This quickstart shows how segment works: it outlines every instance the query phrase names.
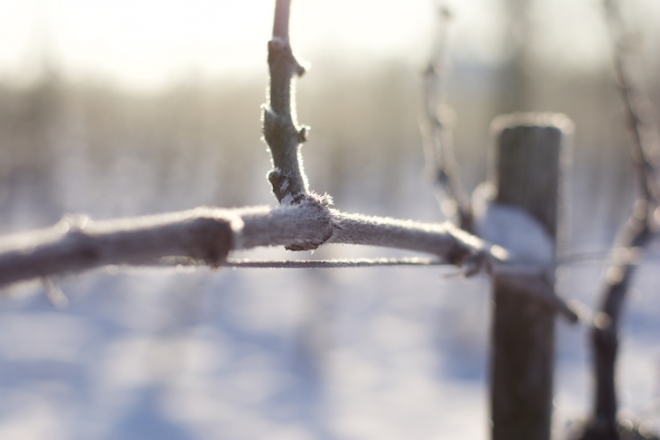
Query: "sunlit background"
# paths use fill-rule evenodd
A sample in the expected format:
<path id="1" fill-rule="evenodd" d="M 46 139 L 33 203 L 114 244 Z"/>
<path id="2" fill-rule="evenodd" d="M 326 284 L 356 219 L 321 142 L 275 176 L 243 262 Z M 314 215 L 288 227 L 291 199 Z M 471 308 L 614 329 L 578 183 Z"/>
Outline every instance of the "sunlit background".
<path id="1" fill-rule="evenodd" d="M 135 90 L 152 90 L 166 87 L 186 76 L 197 75 L 207 78 L 254 76 L 263 72 L 266 42 L 271 28 L 272 0 L 111 1 L 63 0 L 3 0 L 0 4 L 0 70 L 4 81 L 21 84 L 34 80 L 47 62 L 71 80 L 93 79 L 104 80 Z M 565 70 L 596 71 L 609 63 L 608 46 L 598 1 L 504 1 L 468 0 L 450 5 L 457 18 L 452 49 L 456 61 L 497 65 L 512 51 L 509 36 L 512 18 L 517 19 L 519 7 L 526 9 L 526 37 L 532 53 L 544 67 Z M 292 13 L 292 35 L 298 51 L 309 59 L 340 58 L 361 64 L 393 59 L 414 65 L 425 58 L 435 17 L 431 0 L 338 0 L 334 1 L 304 0 L 295 4 Z M 652 0 L 626 2 L 632 12 L 631 23 L 644 29 L 644 46 L 649 54 L 657 53 L 659 4 Z"/>
<path id="2" fill-rule="evenodd" d="M 0 300 L 0 439 L 484 439 L 488 438 L 487 375 L 490 294 L 487 280 L 441 279 L 439 269 L 385 268 L 299 271 L 233 270 L 181 272 L 114 269 L 57 280 L 70 304 L 60 311 L 47 300 L 42 283 L 18 285 Z M 85 213 L 96 219 L 169 211 L 202 205 L 233 206 L 276 203 L 266 179 L 270 156 L 260 137 L 260 110 L 267 83 L 266 46 L 271 30 L 274 0 L 41 0 L 0 0 L 0 230 L 3 234 L 51 225 L 67 214 Z M 450 102 L 456 113 L 455 142 L 465 184 L 470 190 L 486 178 L 490 123 L 497 114 L 525 110 L 565 112 L 575 122 L 572 169 L 566 173 L 563 253 L 605 250 L 629 212 L 634 194 L 623 115 L 610 72 L 610 43 L 599 0 L 464 0 L 452 2 Z M 421 103 L 421 74 L 437 28 L 435 4 L 430 0 L 292 0 L 291 37 L 294 51 L 312 67 L 298 85 L 298 117 L 313 130 L 303 151 L 312 189 L 330 193 L 341 210 L 433 221 L 443 220 L 424 170 L 418 125 Z M 660 321 L 656 259 L 639 270 L 627 311 L 620 372 L 623 410 L 657 425 L 660 418 Z M 588 412 L 591 394 L 585 330 L 558 324 L 555 421 L 558 434 Z M 656 105 L 660 103 L 660 2 L 653 0 L 622 1 L 639 55 L 634 66 L 636 79 Z M 595 308 L 602 280 L 602 261 L 561 268 L 559 287 L 564 294 Z M 250 257 L 303 258 L 405 255 L 388 250 L 329 247 L 309 256 L 274 250 L 245 254 Z"/>

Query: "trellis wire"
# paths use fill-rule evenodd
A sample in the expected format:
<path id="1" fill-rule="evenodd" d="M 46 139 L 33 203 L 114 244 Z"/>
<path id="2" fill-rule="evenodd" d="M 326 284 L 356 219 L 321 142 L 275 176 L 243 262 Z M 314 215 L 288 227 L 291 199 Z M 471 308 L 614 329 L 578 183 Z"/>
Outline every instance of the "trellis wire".
<path id="1" fill-rule="evenodd" d="M 334 268 L 358 268 L 404 266 L 420 267 L 433 266 L 454 266 L 442 260 L 430 258 L 355 258 L 352 259 L 289 260 L 249 259 L 227 259 L 222 265 L 223 267 L 236 268 L 291 269 Z M 591 251 L 565 255 L 558 258 L 556 267 L 562 267 L 590 263 L 609 263 L 614 259 L 608 251 Z M 531 264 L 505 264 L 497 264 L 497 271 L 501 272 L 512 273 L 532 274 L 545 270 L 542 266 Z M 636 262 L 632 257 L 630 264 L 641 264 L 647 261 L 660 261 L 660 255 L 648 255 Z"/>

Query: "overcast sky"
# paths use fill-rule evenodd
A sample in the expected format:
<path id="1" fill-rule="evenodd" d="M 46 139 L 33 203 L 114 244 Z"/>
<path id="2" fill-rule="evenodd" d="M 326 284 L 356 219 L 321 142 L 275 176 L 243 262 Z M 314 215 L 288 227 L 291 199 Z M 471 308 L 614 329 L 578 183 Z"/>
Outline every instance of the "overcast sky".
<path id="1" fill-rule="evenodd" d="M 73 78 L 102 77 L 136 88 L 154 88 L 192 73 L 211 77 L 228 73 L 261 72 L 265 67 L 266 43 L 270 34 L 274 0 L 0 0 L 0 79 L 28 78 L 46 52 L 59 68 Z M 291 29 L 294 49 L 310 62 L 331 52 L 336 58 L 346 54 L 365 60 L 397 56 L 413 63 L 425 58 L 434 17 L 433 0 L 293 0 Z M 534 9 L 535 40 L 538 44 L 537 52 L 547 60 L 574 68 L 587 68 L 607 61 L 608 54 L 598 0 L 537 0 Z M 502 10 L 497 0 L 455 0 L 449 3 L 456 15 L 453 37 L 454 58 L 495 63 L 502 52 Z M 660 19 L 659 0 L 634 0 L 636 6 L 651 23 Z"/>

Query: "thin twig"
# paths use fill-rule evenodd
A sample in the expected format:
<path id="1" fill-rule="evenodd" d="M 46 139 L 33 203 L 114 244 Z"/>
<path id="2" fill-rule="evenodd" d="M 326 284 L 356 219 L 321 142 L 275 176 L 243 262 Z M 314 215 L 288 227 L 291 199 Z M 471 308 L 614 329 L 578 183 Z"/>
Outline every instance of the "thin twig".
<path id="1" fill-rule="evenodd" d="M 657 141 L 658 130 L 653 121 L 653 116 L 650 111 L 652 106 L 648 98 L 635 87 L 631 76 L 629 60 L 631 56 L 631 36 L 623 21 L 617 0 L 604 0 L 609 28 L 614 47 L 613 60 L 613 68 L 617 85 L 626 114 L 627 125 L 631 141 L 630 145 L 633 163 L 636 169 L 637 186 L 641 198 L 648 201 L 660 201 L 660 188 L 656 174 L 657 170 L 650 157 Z"/>
<path id="2" fill-rule="evenodd" d="M 630 146 L 637 184 L 638 198 L 634 205 L 633 213 L 618 232 L 611 263 L 606 272 L 605 284 L 599 309 L 592 325 L 591 336 L 596 383 L 594 408 L 592 418 L 581 439 L 619 439 L 619 427 L 616 420 L 617 402 L 615 380 L 616 361 L 619 343 L 620 319 L 624 302 L 638 262 L 654 235 L 655 225 L 653 213 L 660 201 L 660 191 L 656 175 L 656 169 L 650 158 L 651 149 L 657 148 L 653 141 L 654 129 L 650 123 L 651 118 L 646 114 L 648 106 L 643 106 L 641 94 L 635 89 L 630 75 L 628 39 L 629 35 L 616 0 L 603 0 L 613 46 L 613 66 L 616 80 L 625 110 L 628 129 L 630 133 Z"/>
<path id="3" fill-rule="evenodd" d="M 498 272 L 497 266 L 495 272 L 496 273 L 495 282 L 498 288 L 505 289 L 508 293 L 517 294 L 530 295 L 539 300 L 547 306 L 562 314 L 570 323 L 574 324 L 578 322 L 580 318 L 577 312 L 560 297 L 556 294 L 553 286 L 549 283 L 547 279 L 541 277 L 537 274 L 526 275 L 518 272 L 507 273 L 506 271 Z"/>
<path id="4" fill-rule="evenodd" d="M 451 22 L 451 13 L 446 7 L 440 6 L 438 10 L 439 16 L 438 20 L 439 24 L 434 48 L 424 74 L 424 119 L 420 124 L 427 168 L 432 176 L 438 192 L 437 197 L 443 211 L 450 217 L 456 215 L 458 226 L 463 230 L 472 231 L 474 219 L 469 194 L 465 191 L 460 178 L 460 168 L 455 159 L 450 117 L 451 111 L 447 104 L 447 97 L 446 86 L 449 68 L 448 62 L 449 29 Z M 446 210 L 447 202 L 453 207 L 450 211 Z"/>
<path id="5" fill-rule="evenodd" d="M 270 149 L 274 168 L 268 175 L 274 193 L 280 203 L 297 203 L 308 194 L 308 182 L 302 166 L 302 157 L 300 153 L 300 146 L 306 139 L 307 127 L 299 127 L 296 120 L 295 105 L 292 99 L 295 76 L 301 76 L 306 71 L 293 55 L 289 40 L 289 18 L 290 0 L 277 0 L 274 19 L 273 35 L 268 44 L 268 61 L 270 74 L 269 103 L 263 106 L 263 129 L 264 137 Z"/>

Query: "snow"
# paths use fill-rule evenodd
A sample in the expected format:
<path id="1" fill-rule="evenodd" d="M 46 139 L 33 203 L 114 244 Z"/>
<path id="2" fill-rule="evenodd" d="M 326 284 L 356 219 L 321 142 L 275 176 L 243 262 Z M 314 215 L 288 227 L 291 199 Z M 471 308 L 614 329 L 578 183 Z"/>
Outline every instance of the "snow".
<path id="1" fill-rule="evenodd" d="M 483 186 L 475 191 L 474 201 L 477 235 L 489 242 L 502 246 L 507 250 L 511 263 L 522 262 L 536 264 L 543 266 L 550 266 L 554 263 L 555 247 L 552 239 L 541 224 L 534 218 L 518 207 L 503 205 L 491 202 L 488 198 L 489 190 Z"/>

